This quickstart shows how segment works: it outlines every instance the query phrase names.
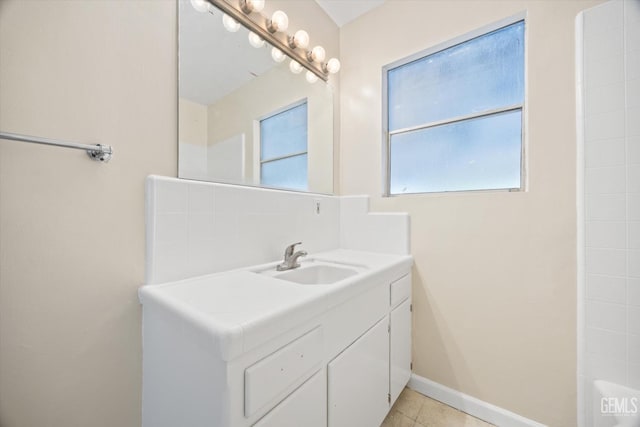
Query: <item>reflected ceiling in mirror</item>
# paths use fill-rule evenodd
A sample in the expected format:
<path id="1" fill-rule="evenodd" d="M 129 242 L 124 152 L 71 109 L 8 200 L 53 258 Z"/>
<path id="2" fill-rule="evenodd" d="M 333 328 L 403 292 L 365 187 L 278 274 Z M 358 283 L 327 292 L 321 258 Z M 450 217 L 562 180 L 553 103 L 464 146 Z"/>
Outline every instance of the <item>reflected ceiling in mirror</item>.
<path id="1" fill-rule="evenodd" d="M 305 79 L 305 73 L 293 74 L 289 68 L 290 58 L 278 63 L 272 57 L 272 48 L 266 43 L 258 49 L 249 44 L 249 31 L 242 26 L 235 32 L 227 31 L 223 25 L 223 13 L 214 7 L 203 13 L 194 9 L 189 0 L 179 0 L 179 177 L 191 179 L 323 193 L 333 193 L 333 98 L 331 86 L 321 81 L 310 83 Z"/>

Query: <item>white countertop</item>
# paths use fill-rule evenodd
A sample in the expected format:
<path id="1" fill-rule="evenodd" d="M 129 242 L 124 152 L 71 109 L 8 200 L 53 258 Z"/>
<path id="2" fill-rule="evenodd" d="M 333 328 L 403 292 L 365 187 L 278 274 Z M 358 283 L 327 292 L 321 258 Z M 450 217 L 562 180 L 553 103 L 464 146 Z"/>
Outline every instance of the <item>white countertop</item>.
<path id="1" fill-rule="evenodd" d="M 146 285 L 139 289 L 140 302 L 147 308 L 178 314 L 196 324 L 204 332 L 210 335 L 219 351 L 222 360 L 230 360 L 297 325 L 311 319 L 379 283 L 395 280 L 410 269 L 413 261 L 411 255 L 393 255 L 340 249 L 310 255 L 303 263 L 324 261 L 359 266 L 359 274 L 332 284 L 318 285 L 301 285 L 256 272 L 275 268 L 277 262 L 156 285 Z"/>

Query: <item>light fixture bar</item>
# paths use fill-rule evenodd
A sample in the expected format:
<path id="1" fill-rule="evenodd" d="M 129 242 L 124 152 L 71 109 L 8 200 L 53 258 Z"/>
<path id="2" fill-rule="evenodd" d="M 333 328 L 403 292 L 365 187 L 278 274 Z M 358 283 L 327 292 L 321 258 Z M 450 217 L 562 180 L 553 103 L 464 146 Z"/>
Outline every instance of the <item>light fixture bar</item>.
<path id="1" fill-rule="evenodd" d="M 326 82 L 329 78 L 320 65 L 309 61 L 306 57 L 306 53 L 302 54 L 293 49 L 288 45 L 287 40 L 288 35 L 284 34 L 285 41 L 280 40 L 276 35 L 269 32 L 266 26 L 266 18 L 259 13 L 263 22 L 258 23 L 251 19 L 247 15 L 224 0 L 206 0 L 240 23 L 248 29 L 258 35 L 263 39 L 287 54 L 305 68 L 313 73 L 321 79 Z"/>

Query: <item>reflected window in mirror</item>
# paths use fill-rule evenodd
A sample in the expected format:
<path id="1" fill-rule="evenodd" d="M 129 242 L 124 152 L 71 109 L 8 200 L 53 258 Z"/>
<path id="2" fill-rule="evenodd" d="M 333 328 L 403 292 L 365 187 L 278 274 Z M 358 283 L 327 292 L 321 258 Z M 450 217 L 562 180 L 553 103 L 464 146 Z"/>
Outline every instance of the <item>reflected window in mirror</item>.
<path id="1" fill-rule="evenodd" d="M 295 104 L 262 119 L 260 123 L 260 184 L 265 186 L 304 191 L 308 190 L 308 170 L 307 166 L 308 150 L 307 133 L 308 135 L 307 100 Z"/>

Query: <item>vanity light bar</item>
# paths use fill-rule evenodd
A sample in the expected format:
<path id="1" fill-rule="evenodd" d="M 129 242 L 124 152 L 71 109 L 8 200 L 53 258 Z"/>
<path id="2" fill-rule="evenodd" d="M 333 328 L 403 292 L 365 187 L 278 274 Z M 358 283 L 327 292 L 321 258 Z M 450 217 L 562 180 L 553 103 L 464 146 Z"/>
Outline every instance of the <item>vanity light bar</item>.
<path id="1" fill-rule="evenodd" d="M 288 55 L 300 65 L 308 70 L 323 81 L 327 82 L 329 73 L 337 72 L 339 68 L 339 61 L 333 57 L 327 64 L 321 62 L 324 58 L 320 59 L 318 56 L 306 51 L 300 52 L 296 49 L 295 44 L 291 42 L 293 38 L 284 33 L 283 40 L 274 33 L 282 30 L 276 29 L 270 19 L 266 18 L 255 9 L 247 13 L 242 10 L 235 7 L 227 1 L 223 0 L 205 0 L 215 6 L 235 20 L 243 25 L 260 38 L 267 41 L 273 46 Z M 260 16 L 257 20 L 250 19 L 249 14 Z M 240 7 L 242 8 L 247 3 L 241 0 Z M 338 64 L 337 67 L 331 67 L 330 64 Z M 323 55 L 325 50 L 320 48 Z M 314 48 L 318 54 L 319 49 Z"/>

